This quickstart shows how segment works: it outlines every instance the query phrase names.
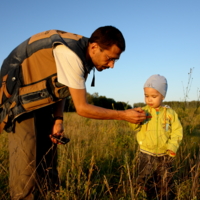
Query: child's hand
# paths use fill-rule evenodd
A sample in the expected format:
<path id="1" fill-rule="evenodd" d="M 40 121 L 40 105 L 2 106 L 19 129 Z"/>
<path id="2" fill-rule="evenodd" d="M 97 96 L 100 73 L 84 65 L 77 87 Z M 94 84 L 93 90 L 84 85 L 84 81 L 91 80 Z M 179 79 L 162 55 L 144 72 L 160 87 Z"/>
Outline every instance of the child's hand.
<path id="1" fill-rule="evenodd" d="M 167 150 L 167 154 L 171 157 L 175 157 L 176 155 L 176 153 L 170 150 Z"/>

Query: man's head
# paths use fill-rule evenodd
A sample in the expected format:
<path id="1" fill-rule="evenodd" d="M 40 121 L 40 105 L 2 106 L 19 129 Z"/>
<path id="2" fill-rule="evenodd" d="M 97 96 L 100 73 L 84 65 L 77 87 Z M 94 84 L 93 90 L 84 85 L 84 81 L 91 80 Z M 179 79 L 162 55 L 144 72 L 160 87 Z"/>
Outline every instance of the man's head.
<path id="1" fill-rule="evenodd" d="M 167 89 L 168 87 L 166 78 L 163 76 L 161 76 L 158 74 L 154 75 L 152 75 L 152 76 L 148 78 L 144 85 L 144 89 L 145 99 L 146 104 L 154 108 L 158 108 L 160 106 L 166 95 Z"/>
<path id="2" fill-rule="evenodd" d="M 100 27 L 94 31 L 89 39 L 89 43 L 96 43 L 103 49 L 109 50 L 112 45 L 116 45 L 122 52 L 125 51 L 125 41 L 123 36 L 121 32 L 116 28 L 112 26 L 103 26 L 105 27 Z"/>
<path id="3" fill-rule="evenodd" d="M 105 26 L 99 28 L 94 31 L 89 39 L 89 45 L 88 50 L 89 56 L 91 60 L 95 66 L 98 71 L 102 71 L 104 69 L 111 68 L 115 67 L 114 66 L 115 61 L 119 58 L 122 52 L 125 51 L 125 41 L 123 36 L 121 32 L 116 28 L 112 26 Z"/>

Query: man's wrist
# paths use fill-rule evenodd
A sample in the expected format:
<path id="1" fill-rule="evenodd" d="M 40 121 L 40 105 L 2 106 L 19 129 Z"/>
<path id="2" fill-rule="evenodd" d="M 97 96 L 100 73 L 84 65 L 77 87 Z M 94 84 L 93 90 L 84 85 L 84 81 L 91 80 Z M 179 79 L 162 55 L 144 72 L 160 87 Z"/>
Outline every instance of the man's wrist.
<path id="1" fill-rule="evenodd" d="M 53 118 L 55 122 L 57 120 L 62 120 L 63 122 L 63 117 L 61 116 L 57 116 Z"/>

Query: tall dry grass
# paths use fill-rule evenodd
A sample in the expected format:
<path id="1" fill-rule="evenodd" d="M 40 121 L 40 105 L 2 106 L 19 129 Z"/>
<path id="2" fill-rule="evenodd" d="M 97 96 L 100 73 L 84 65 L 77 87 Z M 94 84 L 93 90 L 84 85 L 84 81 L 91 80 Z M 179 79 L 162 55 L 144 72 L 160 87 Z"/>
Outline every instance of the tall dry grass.
<path id="1" fill-rule="evenodd" d="M 74 113 L 65 113 L 65 135 L 69 137 L 71 141 L 68 144 L 59 146 L 59 152 L 58 168 L 61 185 L 59 195 L 53 199 L 68 200 L 105 200 L 109 199 L 118 200 L 141 200 L 146 198 L 145 192 L 135 186 L 135 181 L 137 176 L 138 148 L 134 133 L 125 121 L 104 120 L 94 120 L 81 117 Z M 184 110 L 178 105 L 174 105 L 174 108 L 180 116 L 181 121 L 184 128 L 184 138 L 178 151 L 177 156 L 173 164 L 174 172 L 174 191 L 178 200 L 183 200 L 200 199 L 200 189 L 199 185 L 200 177 L 200 152 L 199 148 L 200 142 L 200 109 L 188 108 Z M 0 199 L 9 199 L 8 188 L 8 161 L 7 138 L 7 134 L 5 133 L 0 136 Z M 50 197 L 45 198 L 50 200 Z"/>
<path id="2" fill-rule="evenodd" d="M 66 121 L 66 132 L 71 139 L 70 145 L 64 146 L 60 146 L 60 151 L 62 155 L 60 159 L 59 171 L 61 176 L 63 188 L 63 195 L 68 197 L 68 199 L 141 199 L 145 198 L 145 193 L 135 186 L 135 181 L 137 176 L 138 146 L 136 141 L 134 132 L 128 127 L 126 122 L 118 121 L 106 121 L 87 119 L 80 117 L 75 114 L 66 113 L 65 117 Z M 180 117 L 184 128 L 184 138 L 177 154 L 177 157 L 174 162 L 174 179 L 175 185 L 174 190 L 177 199 L 200 199 L 199 175 L 200 169 L 200 153 L 199 149 L 200 141 L 200 109 L 196 110 L 191 108 L 185 111 L 184 115 Z M 194 110 L 196 113 L 193 122 L 188 124 L 188 120 L 194 115 Z M 181 113 L 177 104 L 175 109 L 181 116 Z"/>

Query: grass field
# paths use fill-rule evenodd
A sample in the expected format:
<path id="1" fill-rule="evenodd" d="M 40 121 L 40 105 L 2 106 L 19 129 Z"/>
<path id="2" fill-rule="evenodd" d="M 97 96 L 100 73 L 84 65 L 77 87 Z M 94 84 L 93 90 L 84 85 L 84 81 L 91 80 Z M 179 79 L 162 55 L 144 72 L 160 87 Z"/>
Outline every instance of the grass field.
<path id="1" fill-rule="evenodd" d="M 134 200 L 145 199 L 145 192 L 134 186 L 137 175 L 137 169 L 138 147 L 135 135 L 126 122 L 122 121 L 107 120 L 107 121 L 87 119 L 79 116 L 75 113 L 65 113 L 65 134 L 72 140 L 66 145 L 59 145 L 59 161 L 58 166 L 59 176 L 61 180 L 61 186 L 59 194 L 59 199 L 64 200 L 106 200 L 110 199 L 117 200 Z M 200 147 L 200 109 L 190 108 L 182 109 L 179 105 L 175 105 L 174 108 L 179 115 L 184 129 L 184 138 L 178 151 L 177 156 L 173 164 L 174 170 L 174 182 L 175 184 L 174 191 L 178 200 L 200 200 Z M 7 133 L 0 134 L 0 199 L 9 199 L 8 178 L 8 158 Z"/>

